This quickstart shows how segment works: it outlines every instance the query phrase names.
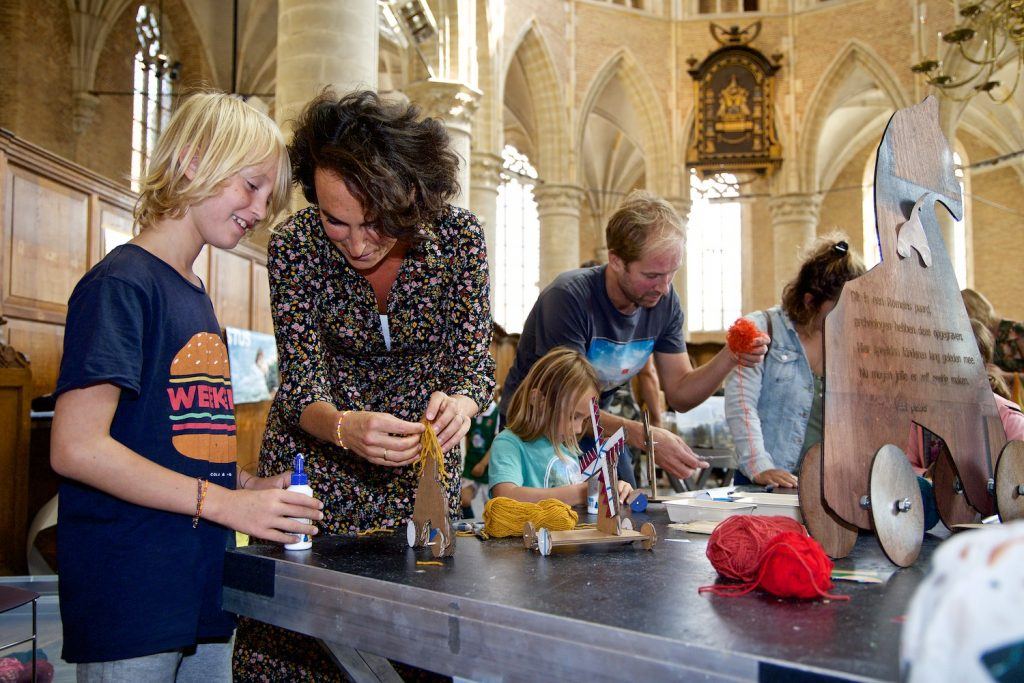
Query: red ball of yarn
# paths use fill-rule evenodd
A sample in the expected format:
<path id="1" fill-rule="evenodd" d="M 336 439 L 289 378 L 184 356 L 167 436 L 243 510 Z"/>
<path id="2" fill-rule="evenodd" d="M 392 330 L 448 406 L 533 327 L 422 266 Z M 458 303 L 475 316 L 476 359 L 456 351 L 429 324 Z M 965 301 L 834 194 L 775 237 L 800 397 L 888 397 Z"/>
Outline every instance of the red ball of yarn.
<path id="1" fill-rule="evenodd" d="M 756 327 L 752 321 L 746 318 L 738 318 L 729 329 L 727 333 L 727 345 L 731 352 L 736 355 L 749 353 L 753 350 L 755 343 L 764 333 Z"/>
<path id="2" fill-rule="evenodd" d="M 831 574 L 833 563 L 827 556 L 818 542 L 806 535 L 790 532 L 785 532 L 775 537 L 765 551 L 764 558 L 758 580 L 760 587 L 777 597 L 811 599 L 821 597 L 834 597 L 828 595 L 827 591 L 832 588 Z"/>
<path id="3" fill-rule="evenodd" d="M 789 517 L 772 516 L 735 515 L 723 521 L 716 527 L 709 540 L 706 555 L 720 575 L 726 578 L 746 582 L 754 581 L 758 574 L 762 556 L 773 540 L 782 533 L 789 532 L 806 536 L 806 531 L 801 524 Z"/>

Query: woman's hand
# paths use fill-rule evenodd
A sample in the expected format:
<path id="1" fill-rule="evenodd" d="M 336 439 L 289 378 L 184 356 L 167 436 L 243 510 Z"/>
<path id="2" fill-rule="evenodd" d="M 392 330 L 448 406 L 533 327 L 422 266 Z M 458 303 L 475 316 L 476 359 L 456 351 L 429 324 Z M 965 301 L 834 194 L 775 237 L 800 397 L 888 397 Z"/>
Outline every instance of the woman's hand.
<path id="1" fill-rule="evenodd" d="M 461 440 L 469 430 L 471 418 L 477 413 L 478 407 L 472 399 L 462 395 L 448 395 L 444 392 L 436 391 L 431 396 L 424 417 L 431 422 L 444 454 L 459 444 Z"/>
<path id="2" fill-rule="evenodd" d="M 625 504 L 629 496 L 633 492 L 633 487 L 626 481 L 618 480 L 618 496 L 620 504 Z"/>
<path id="3" fill-rule="evenodd" d="M 269 477 L 261 477 L 251 474 L 245 470 L 239 470 L 237 481 L 237 488 L 251 490 L 282 489 L 286 489 L 290 485 L 292 470 L 290 469 L 279 474 Z"/>
<path id="4" fill-rule="evenodd" d="M 387 413 L 363 411 L 348 411 L 340 417 L 340 434 L 345 447 L 359 456 L 376 465 L 395 467 L 408 465 L 416 461 L 420 454 L 420 438 L 425 428 L 421 423 L 407 422 Z"/>
<path id="5" fill-rule="evenodd" d="M 771 486 L 785 488 L 796 488 L 798 485 L 798 478 L 788 471 L 781 469 L 768 469 L 759 473 L 752 478 L 753 483 L 764 486 Z"/>

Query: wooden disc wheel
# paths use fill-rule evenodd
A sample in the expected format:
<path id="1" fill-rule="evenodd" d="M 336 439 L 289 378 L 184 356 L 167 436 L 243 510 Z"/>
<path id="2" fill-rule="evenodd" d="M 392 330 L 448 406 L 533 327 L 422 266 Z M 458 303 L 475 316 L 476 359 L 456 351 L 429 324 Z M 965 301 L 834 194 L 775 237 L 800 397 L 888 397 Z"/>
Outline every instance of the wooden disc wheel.
<path id="1" fill-rule="evenodd" d="M 824 499 L 823 489 L 822 468 L 823 456 L 820 444 L 816 444 L 808 450 L 803 459 L 799 479 L 798 495 L 804 523 L 813 538 L 820 543 L 827 555 L 833 558 L 847 557 L 852 551 L 858 536 L 857 527 L 843 520 L 830 509 Z"/>
<path id="2" fill-rule="evenodd" d="M 552 541 L 550 531 L 546 528 L 541 527 L 537 533 L 537 547 L 541 555 L 546 556 L 550 555 L 552 547 Z"/>
<path id="3" fill-rule="evenodd" d="M 936 505 L 940 518 L 947 528 L 951 528 L 955 525 L 972 523 L 976 521 L 979 513 L 967 500 L 955 463 L 947 446 L 943 443 L 933 471 L 933 487 L 936 500 Z"/>
<path id="4" fill-rule="evenodd" d="M 430 535 L 431 537 L 430 542 L 431 554 L 435 558 L 450 556 L 454 555 L 455 538 L 449 525 L 442 528 L 433 528 Z"/>
<path id="5" fill-rule="evenodd" d="M 421 534 L 415 521 L 411 519 L 407 523 L 407 542 L 410 548 L 415 548 L 421 545 L 425 542 L 424 534 Z"/>
<path id="6" fill-rule="evenodd" d="M 529 550 L 534 550 L 538 548 L 537 539 L 537 532 L 532 522 L 528 521 L 524 524 L 524 535 L 523 539 L 525 548 Z"/>
<path id="7" fill-rule="evenodd" d="M 651 551 L 655 546 L 657 542 L 657 534 L 654 525 L 649 522 L 642 524 L 640 532 L 645 535 L 645 537 L 642 543 L 642 547 L 646 550 Z"/>
<path id="8" fill-rule="evenodd" d="M 917 559 L 923 542 L 924 526 L 924 510 L 917 478 L 903 450 L 893 444 L 886 444 L 879 449 L 872 462 L 870 477 L 870 508 L 876 534 L 886 556 L 895 564 L 902 567 L 910 566 Z"/>
<path id="9" fill-rule="evenodd" d="M 996 465 L 995 478 L 995 500 L 997 509 L 1002 522 L 1007 522 L 1024 517 L 1024 441 L 1015 440 L 1009 442 L 1003 447 Z"/>

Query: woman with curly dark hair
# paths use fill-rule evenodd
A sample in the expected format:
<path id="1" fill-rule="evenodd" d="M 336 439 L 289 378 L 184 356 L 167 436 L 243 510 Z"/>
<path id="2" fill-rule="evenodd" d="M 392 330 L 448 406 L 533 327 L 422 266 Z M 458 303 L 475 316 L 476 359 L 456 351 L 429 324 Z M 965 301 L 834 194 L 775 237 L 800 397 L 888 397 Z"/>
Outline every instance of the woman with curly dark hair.
<path id="1" fill-rule="evenodd" d="M 792 488 L 797 486 L 797 476 L 803 456 L 810 446 L 822 440 L 824 376 L 824 324 L 826 316 L 834 308 L 844 284 L 866 273 L 862 259 L 850 248 L 843 235 L 833 234 L 819 238 L 810 248 L 796 277 L 784 287 L 781 305 L 747 315 L 759 329 L 768 333 L 771 341 L 764 363 L 753 367 L 739 367 L 727 378 L 725 388 L 725 411 L 737 454 L 740 473 L 755 484 Z M 747 483 L 737 474 L 737 483 Z"/>
<path id="2" fill-rule="evenodd" d="M 483 233 L 475 215 L 447 203 L 458 193 L 458 158 L 450 151 L 447 131 L 439 121 L 421 117 L 415 106 L 387 102 L 366 90 L 339 98 L 326 91 L 308 104 L 297 121 L 289 150 L 295 180 L 312 206 L 299 211 L 275 230 L 267 250 L 272 312 L 279 351 L 281 383 L 270 410 L 260 456 L 260 473 L 287 471 L 296 453 L 305 453 L 310 485 L 325 506 L 321 533 L 350 534 L 371 529 L 402 529 L 413 513 L 422 418 L 432 423 L 445 456 L 452 515 L 458 512 L 460 472 L 459 444 L 481 406 L 487 406 L 492 392 L 494 365 L 488 351 L 491 333 L 487 260 Z M 238 629 L 234 663 L 236 680 L 329 680 L 337 672 L 318 644 L 306 637 L 245 619 Z"/>

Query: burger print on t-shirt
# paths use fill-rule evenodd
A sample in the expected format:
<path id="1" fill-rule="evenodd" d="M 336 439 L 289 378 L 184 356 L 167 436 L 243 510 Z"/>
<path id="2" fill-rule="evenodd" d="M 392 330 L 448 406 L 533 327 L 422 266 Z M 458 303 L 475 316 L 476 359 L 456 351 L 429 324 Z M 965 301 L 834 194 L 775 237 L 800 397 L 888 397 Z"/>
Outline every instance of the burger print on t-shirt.
<path id="1" fill-rule="evenodd" d="M 190 458 L 218 463 L 236 462 L 236 428 L 227 350 L 219 336 L 205 331 L 193 336 L 175 356 L 171 363 L 167 391 L 170 403 L 170 416 L 173 446 L 181 454 Z"/>

